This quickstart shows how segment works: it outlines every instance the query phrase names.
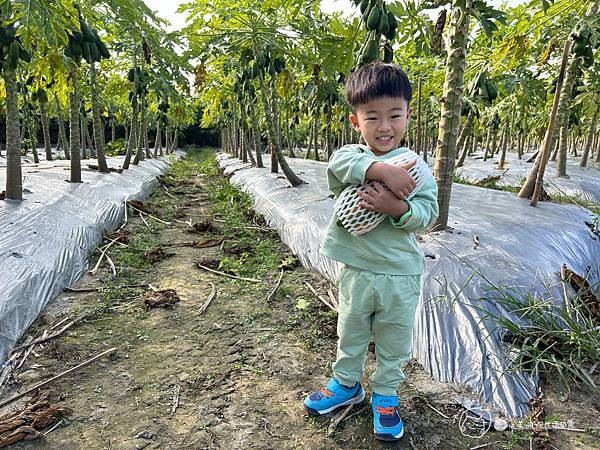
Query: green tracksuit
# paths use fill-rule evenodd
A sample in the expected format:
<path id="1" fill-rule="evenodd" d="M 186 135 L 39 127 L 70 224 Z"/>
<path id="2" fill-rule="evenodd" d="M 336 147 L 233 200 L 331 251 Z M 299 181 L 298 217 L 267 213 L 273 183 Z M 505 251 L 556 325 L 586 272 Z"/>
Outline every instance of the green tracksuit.
<path id="1" fill-rule="evenodd" d="M 340 306 L 337 327 L 339 337 L 337 359 L 333 366 L 334 375 L 341 384 L 351 386 L 361 379 L 368 345 L 372 334 L 375 340 L 377 364 L 376 370 L 371 377 L 372 391 L 382 395 L 395 395 L 397 389 L 404 379 L 401 364 L 410 357 L 415 310 L 419 299 L 421 274 L 423 270 L 423 254 L 416 242 L 415 234 L 424 231 L 438 216 L 437 186 L 433 177 L 409 200 L 413 216 L 402 226 L 393 218 L 389 217 L 368 233 L 355 237 L 338 224 L 334 213 L 321 248 L 322 254 L 345 265 L 338 280 Z M 329 189 L 337 196 L 350 184 L 362 184 L 369 166 L 377 161 L 382 162 L 403 152 L 406 148 L 399 148 L 381 156 L 376 156 L 364 145 L 348 145 L 335 152 L 330 159 L 327 173 Z"/>

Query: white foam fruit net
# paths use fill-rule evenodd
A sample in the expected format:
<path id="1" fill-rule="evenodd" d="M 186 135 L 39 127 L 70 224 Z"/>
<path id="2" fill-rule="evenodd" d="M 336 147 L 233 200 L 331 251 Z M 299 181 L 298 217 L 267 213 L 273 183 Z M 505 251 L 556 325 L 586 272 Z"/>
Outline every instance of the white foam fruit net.
<path id="1" fill-rule="evenodd" d="M 342 226 L 346 229 L 353 235 L 362 235 L 374 229 L 385 217 L 384 213 L 374 212 L 358 205 L 363 201 L 357 194 L 357 192 L 365 192 L 368 187 L 373 187 L 370 180 L 360 185 L 352 185 L 344 189 L 336 201 L 334 208 L 337 217 Z M 408 171 L 416 183 L 415 189 L 405 198 L 409 200 L 420 190 L 428 179 L 432 177 L 432 173 L 426 162 L 418 155 L 409 149 L 401 154 L 381 162 L 393 165 L 403 165 L 415 160 L 418 162 L 411 168 Z"/>

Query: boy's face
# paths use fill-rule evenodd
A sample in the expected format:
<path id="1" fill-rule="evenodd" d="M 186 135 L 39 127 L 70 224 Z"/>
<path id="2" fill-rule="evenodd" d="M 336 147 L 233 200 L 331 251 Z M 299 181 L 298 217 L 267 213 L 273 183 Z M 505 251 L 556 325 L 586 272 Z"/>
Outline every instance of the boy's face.
<path id="1" fill-rule="evenodd" d="M 375 155 L 380 156 L 399 147 L 399 145 L 406 131 L 411 111 L 406 100 L 401 97 L 381 97 L 360 105 L 355 108 L 355 112 L 351 114 L 349 118 L 354 129 L 360 132 L 369 147 Z"/>

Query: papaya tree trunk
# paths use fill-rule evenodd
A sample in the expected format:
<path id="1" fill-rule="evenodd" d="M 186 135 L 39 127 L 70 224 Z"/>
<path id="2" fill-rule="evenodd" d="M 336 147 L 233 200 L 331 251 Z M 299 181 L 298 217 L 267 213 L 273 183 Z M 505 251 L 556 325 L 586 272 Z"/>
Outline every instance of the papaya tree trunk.
<path id="1" fill-rule="evenodd" d="M 249 100 L 249 115 L 252 132 L 253 137 L 254 141 L 255 150 L 257 165 L 258 168 L 264 168 L 264 163 L 263 165 L 261 146 L 259 129 L 258 127 L 255 109 L 255 99 L 251 98 Z"/>
<path id="2" fill-rule="evenodd" d="M 154 151 L 153 155 L 155 159 L 158 155 L 158 152 L 160 148 L 160 156 L 162 156 L 162 146 L 161 139 L 162 141 L 161 130 L 160 121 L 158 121 L 157 124 L 157 128 L 154 146 Z"/>
<path id="3" fill-rule="evenodd" d="M 586 167 L 589 155 L 594 139 L 596 129 L 597 125 L 599 112 L 600 109 L 597 105 L 591 120 L 590 127 L 587 138 L 585 146 L 581 157 L 580 164 L 578 164 L 582 167 Z"/>
<path id="4" fill-rule="evenodd" d="M 70 145 L 68 139 L 67 141 L 65 126 L 63 116 L 62 108 L 59 101 L 58 97 L 55 97 L 56 108 L 57 112 L 57 118 L 59 129 L 59 133 L 60 139 L 63 145 L 64 155 L 65 153 L 65 159 L 70 160 Z"/>
<path id="5" fill-rule="evenodd" d="M 97 88 L 95 63 L 93 61 L 90 67 L 90 85 L 92 109 L 93 133 L 93 137 L 98 165 L 100 172 L 109 173 L 108 165 L 107 165 L 104 148 L 104 130 L 100 115 L 100 105 L 99 105 Z"/>
<path id="6" fill-rule="evenodd" d="M 143 93 L 140 97 L 139 106 L 141 114 L 140 113 L 141 117 L 137 124 L 137 144 L 136 146 L 137 150 L 132 164 L 137 165 L 140 161 L 144 160 L 144 144 L 145 140 L 144 133 L 144 127 L 145 109 L 144 105 L 145 101 L 145 97 Z"/>
<path id="7" fill-rule="evenodd" d="M 148 130 L 147 109 L 147 101 L 144 94 L 142 96 L 142 136 L 144 141 L 145 157 L 150 159 L 152 156 L 149 146 Z"/>
<path id="8" fill-rule="evenodd" d="M 316 161 L 320 161 L 319 152 L 319 130 L 320 126 L 319 121 L 319 117 L 320 111 L 318 105 L 315 109 L 314 114 L 314 132 L 313 136 L 314 142 L 314 148 L 315 156 L 314 160 Z"/>
<path id="9" fill-rule="evenodd" d="M 9 64 L 5 64 L 3 71 L 6 95 L 6 179 L 5 198 L 15 200 L 22 200 L 22 178 L 21 161 L 20 138 L 20 112 L 18 106 L 18 95 L 16 75 L 16 70 L 9 68 Z"/>
<path id="10" fill-rule="evenodd" d="M 287 163 L 281 149 L 277 144 L 277 140 L 272 116 L 270 112 L 266 86 L 262 72 L 258 76 L 262 102 L 265 113 L 269 138 L 270 142 L 272 143 L 275 154 L 284 174 L 292 186 L 297 186 L 304 183 L 292 170 Z M 259 54 L 257 41 L 255 39 L 253 43 L 255 56 Z"/>
<path id="11" fill-rule="evenodd" d="M 550 154 L 551 146 L 556 126 L 558 107 L 567 65 L 568 59 L 572 44 L 571 39 L 567 39 L 564 47 L 560 71 L 557 81 L 553 104 L 548 125 L 542 145 L 537 154 L 535 162 L 518 194 L 519 198 L 531 198 L 531 205 L 536 206 L 539 195 L 542 189 L 543 177 Z"/>
<path id="12" fill-rule="evenodd" d="M 468 146 L 466 144 L 467 138 L 471 135 L 473 127 L 475 115 L 474 115 L 473 111 L 469 111 L 466 122 L 460 134 L 457 144 L 456 149 L 458 154 L 460 152 L 458 161 L 456 167 L 461 167 L 464 163 L 465 158 L 466 154 L 465 150 L 468 150 Z"/>
<path id="13" fill-rule="evenodd" d="M 469 25 L 469 11 L 472 5 L 472 0 L 454 0 L 448 44 L 444 88 L 441 103 L 441 114 L 436 151 L 436 158 L 434 168 L 434 173 L 438 187 L 438 197 L 439 215 L 434 225 L 434 229 L 441 230 L 447 227 L 449 209 L 456 156 L 456 148 L 458 132 L 460 124 L 462 103 L 462 94 L 464 87 L 464 73 L 466 62 L 466 48 Z"/>
<path id="14" fill-rule="evenodd" d="M 557 115 L 557 123 L 559 127 L 559 132 L 556 175 L 558 177 L 567 177 L 566 169 L 569 131 L 569 110 L 571 102 L 571 95 L 573 91 L 573 84 L 579 68 L 579 57 L 573 54 L 566 72 L 563 88 L 560 98 Z"/>
<path id="15" fill-rule="evenodd" d="M 508 135 L 509 131 L 508 127 L 505 127 L 502 137 L 501 152 L 500 158 L 497 164 L 497 169 L 500 170 L 504 170 L 504 166 L 505 162 L 507 149 L 508 145 Z"/>
<path id="16" fill-rule="evenodd" d="M 52 155 L 50 134 L 49 129 L 49 120 L 47 112 L 47 105 L 45 101 L 40 101 L 40 116 L 42 124 L 42 128 L 44 141 L 45 156 L 47 161 L 51 161 L 53 159 Z"/>
<path id="17" fill-rule="evenodd" d="M 77 81 L 73 72 L 71 72 L 71 77 L 73 90 L 69 95 L 70 125 L 70 151 L 71 155 L 70 166 L 70 182 L 81 182 L 81 162 L 80 143 L 81 143 L 79 118 L 80 116 L 80 106 L 78 89 L 77 85 Z"/>
<path id="18" fill-rule="evenodd" d="M 37 150 L 37 136 L 35 123 L 33 117 L 33 112 L 29 111 L 27 114 L 27 118 L 26 122 L 29 138 L 29 142 L 34 160 L 34 163 L 37 164 L 39 163 L 39 156 Z"/>

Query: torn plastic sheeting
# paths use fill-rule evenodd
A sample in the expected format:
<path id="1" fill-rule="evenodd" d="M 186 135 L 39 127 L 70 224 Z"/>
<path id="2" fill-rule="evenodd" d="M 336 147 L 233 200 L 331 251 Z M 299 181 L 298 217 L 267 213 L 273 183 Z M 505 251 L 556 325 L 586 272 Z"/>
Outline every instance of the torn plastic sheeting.
<path id="1" fill-rule="evenodd" d="M 20 336 L 37 317 L 48 301 L 82 276 L 87 268 L 89 256 L 106 231 L 115 229 L 121 221 L 124 213 L 124 201 L 132 198 L 141 199 L 148 195 L 156 183 L 156 179 L 168 166 L 167 160 L 146 160 L 122 173 L 102 174 L 96 171 L 82 170 L 82 183 L 66 183 L 68 161 L 45 162 L 35 166 L 22 166 L 24 176 L 24 202 L 5 201 L 0 203 L 0 265 L 5 268 L 0 274 L 0 364 L 4 361 Z M 122 157 L 108 158 L 109 166 L 121 165 Z M 0 183 L 5 184 L 5 172 L 0 174 Z"/>
<path id="2" fill-rule="evenodd" d="M 413 342 L 413 355 L 438 380 L 469 385 L 473 388 L 482 403 L 492 405 L 511 417 L 522 417 L 528 413 L 528 400 L 536 394 L 536 380 L 527 374 L 508 372 L 508 360 L 504 355 L 498 327 L 484 316 L 488 313 L 509 315 L 493 297 L 489 282 L 499 286 L 518 286 L 520 291 L 544 292 L 546 283 L 557 283 L 561 263 L 565 263 L 578 274 L 588 273 L 590 283 L 600 282 L 600 242 L 584 223 L 591 220 L 591 212 L 576 206 L 540 203 L 536 209 L 529 206 L 529 201 L 517 198 L 514 194 L 454 183 L 449 223 L 455 231 L 424 235 L 421 244 L 426 257 L 422 285 L 422 296 L 418 307 Z M 326 187 L 326 163 L 288 158 L 289 165 L 307 184 L 293 188 L 278 174 L 271 174 L 268 169 L 244 168 L 235 172 L 230 180 L 253 196 L 256 209 L 279 231 L 283 242 L 287 244 L 305 266 L 315 269 L 332 281 L 337 279 L 341 265 L 319 254 L 320 245 L 332 214 L 334 201 Z M 219 154 L 219 164 L 227 170 L 240 162 Z M 474 245 L 475 234 L 479 237 L 480 245 Z"/>
<path id="3" fill-rule="evenodd" d="M 544 186 L 549 195 L 563 195 L 575 197 L 589 202 L 600 203 L 600 170 L 594 168 L 594 163 L 590 162 L 587 167 L 580 167 L 577 160 L 567 159 L 567 172 L 569 178 L 556 177 L 556 162 L 549 160 L 544 177 Z M 496 169 L 498 156 L 483 162 L 482 155 L 477 154 L 467 159 L 464 166 L 456 169 L 456 175 L 470 181 L 479 181 L 491 176 L 501 176 L 496 185 L 503 186 L 521 187 L 523 180 L 527 175 L 534 163 L 525 163 L 529 155 L 524 155 L 520 161 L 515 153 L 507 153 L 504 170 Z"/>

